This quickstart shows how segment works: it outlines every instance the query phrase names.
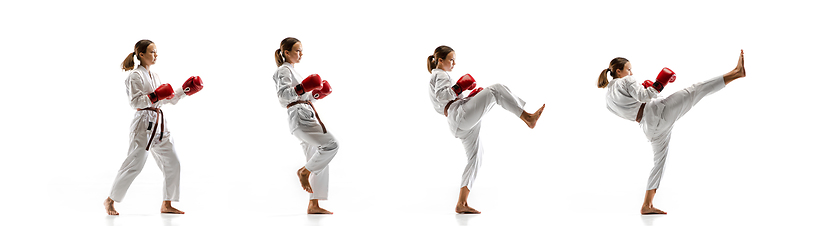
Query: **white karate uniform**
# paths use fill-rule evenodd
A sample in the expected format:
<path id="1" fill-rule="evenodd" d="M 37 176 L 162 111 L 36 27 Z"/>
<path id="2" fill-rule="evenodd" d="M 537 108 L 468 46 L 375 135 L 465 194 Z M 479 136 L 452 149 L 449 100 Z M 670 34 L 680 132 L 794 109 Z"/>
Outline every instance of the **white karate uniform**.
<path id="1" fill-rule="evenodd" d="M 658 189 L 660 183 L 668 153 L 672 129 L 675 122 L 685 114 L 704 97 L 716 92 L 725 86 L 722 75 L 703 82 L 697 83 L 687 88 L 676 92 L 665 98 L 658 98 L 659 92 L 652 87 L 645 88 L 635 80 L 634 76 L 626 76 L 622 78 L 611 80 L 607 87 L 606 100 L 607 108 L 613 113 L 618 116 L 635 122 L 641 103 L 646 103 L 640 125 L 648 140 L 652 146 L 654 154 L 654 165 L 650 173 L 647 190 Z"/>
<path id="2" fill-rule="evenodd" d="M 470 92 L 465 91 L 459 96 L 451 89 L 453 82 L 446 71 L 438 69 L 433 69 L 429 87 L 430 98 L 435 109 L 439 114 L 444 115 L 444 108 L 448 102 L 457 98 L 462 97 L 450 105 L 447 118 L 451 133 L 457 138 L 461 139 L 465 149 L 468 161 L 467 165 L 462 175 L 461 187 L 471 189 L 477 175 L 477 171 L 480 167 L 483 154 L 483 146 L 479 139 L 480 123 L 483 117 L 494 105 L 499 104 L 505 109 L 519 117 L 522 113 L 525 102 L 513 94 L 506 86 L 499 84 L 489 85 L 473 97 L 467 97 Z"/>
<path id="3" fill-rule="evenodd" d="M 290 132 L 300 140 L 307 162 L 304 167 L 313 173 L 310 178 L 310 184 L 313 190 L 310 199 L 327 200 L 328 196 L 329 178 L 329 169 L 328 165 L 337 153 L 338 147 L 338 143 L 332 134 L 328 132 L 324 133 L 323 129 L 316 118 L 314 111 L 310 105 L 304 103 L 294 105 L 287 109 L 289 126 Z M 277 95 L 281 105 L 285 107 L 291 103 L 298 101 L 313 101 L 317 100 L 312 96 L 311 92 L 307 92 L 302 95 L 298 95 L 295 91 L 294 87 L 298 85 L 302 79 L 300 76 L 289 63 L 285 63 L 278 68 L 273 76 L 276 86 Z"/>
<path id="4" fill-rule="evenodd" d="M 150 137 L 158 116 L 157 112 L 146 110 L 137 110 L 134 115 L 130 130 L 128 154 L 117 175 L 111 190 L 109 197 L 117 202 L 122 201 L 130 185 L 143 168 L 147 158 L 147 154 L 151 152 L 158 166 L 164 174 L 163 201 L 179 201 L 180 173 L 180 163 L 174 148 L 174 140 L 171 136 L 168 126 L 157 125 L 157 130 L 154 138 Z M 186 95 L 180 86 L 173 86 L 174 97 L 153 103 L 147 96 L 161 84 L 157 73 L 150 73 L 144 66 L 139 66 L 135 69 L 130 71 L 125 83 L 130 105 L 134 109 L 153 108 L 159 108 L 164 104 L 175 104 Z M 159 124 L 166 124 L 165 117 L 160 120 Z M 152 141 L 148 151 L 146 150 L 147 144 Z"/>

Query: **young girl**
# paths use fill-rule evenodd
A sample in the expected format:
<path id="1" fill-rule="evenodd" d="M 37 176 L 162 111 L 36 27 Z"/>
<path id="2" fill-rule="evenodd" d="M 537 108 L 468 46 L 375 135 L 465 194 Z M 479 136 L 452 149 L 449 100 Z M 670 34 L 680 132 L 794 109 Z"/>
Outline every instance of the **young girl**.
<path id="1" fill-rule="evenodd" d="M 612 60 L 608 69 L 604 69 L 599 76 L 597 88 L 607 88 L 606 98 L 607 108 L 619 117 L 639 123 L 647 138 L 652 144 L 654 155 L 654 166 L 651 171 L 641 213 L 646 214 L 666 214 L 666 212 L 653 207 L 652 201 L 660 182 L 669 147 L 671 131 L 675 122 L 685 114 L 704 97 L 718 91 L 734 80 L 745 76 L 743 53 L 743 49 L 735 69 L 723 75 L 693 85 L 677 92 L 665 98 L 656 98 L 667 83 L 674 82 L 674 72 L 665 67 L 654 83 L 646 80 L 644 84 L 640 84 L 633 78 L 632 67 L 627 59 L 619 57 Z M 612 76 L 612 80 L 608 82 L 606 77 L 608 73 Z"/>
<path id="2" fill-rule="evenodd" d="M 458 202 L 455 209 L 456 213 L 473 214 L 479 214 L 480 212 L 467 205 L 467 198 L 477 175 L 477 171 L 480 166 L 483 153 L 483 147 L 479 139 L 480 124 L 483 117 L 494 105 L 499 104 L 506 110 L 518 116 L 528 127 L 533 129 L 543 110 L 545 105 L 532 114 L 523 110 L 525 102 L 516 96 L 504 85 L 496 84 L 489 86 L 485 89 L 480 87 L 474 90 L 476 84 L 471 75 L 467 74 L 454 83 L 447 72 L 451 72 L 455 65 L 455 53 L 453 49 L 447 46 L 440 46 L 435 49 L 434 54 L 429 56 L 427 60 L 427 69 L 432 74 L 429 86 L 429 96 L 436 111 L 447 118 L 451 132 L 457 138 L 461 139 L 467 154 L 468 163 L 462 175 L 462 180 Z M 465 90 L 473 90 L 468 95 Z"/>
<path id="3" fill-rule="evenodd" d="M 329 177 L 329 164 L 338 150 L 338 144 L 332 134 L 328 132 L 313 105 L 314 101 L 325 97 L 331 93 L 331 87 L 326 80 L 322 80 L 318 74 L 313 74 L 303 79 L 293 66 L 300 62 L 303 54 L 302 44 L 297 38 L 289 37 L 281 41 L 280 48 L 275 51 L 275 60 L 278 67 L 273 76 L 276 86 L 277 95 L 282 106 L 287 108 L 289 126 L 291 133 L 300 140 L 307 160 L 306 164 L 301 168 L 297 172 L 301 185 L 306 192 L 311 193 L 307 214 L 333 214 L 320 206 L 318 200 L 327 200 Z M 311 173 L 313 179 L 309 179 Z"/>
<path id="4" fill-rule="evenodd" d="M 171 202 L 179 200 L 180 165 L 169 130 L 165 127 L 166 121 L 160 108 L 164 104 L 175 104 L 186 95 L 192 95 L 204 88 L 201 80 L 198 76 L 191 77 L 180 87 L 174 90 L 170 84 L 161 84 L 158 74 L 150 71 L 150 66 L 155 64 L 158 55 L 155 44 L 149 40 L 140 40 L 135 44 L 134 51 L 128 55 L 122 63 L 122 69 L 130 72 L 125 83 L 130 106 L 136 110 L 131 127 L 128 155 L 118 172 L 110 193 L 104 204 L 109 215 L 119 215 L 114 206 L 114 202 L 120 202 L 124 197 L 130 185 L 143 168 L 147 157 L 147 153 L 151 152 L 160 169 L 164 174 L 164 197 L 160 213 L 169 213 L 181 214 L 185 213 L 171 206 Z M 134 57 L 141 62 L 135 70 L 134 65 Z"/>

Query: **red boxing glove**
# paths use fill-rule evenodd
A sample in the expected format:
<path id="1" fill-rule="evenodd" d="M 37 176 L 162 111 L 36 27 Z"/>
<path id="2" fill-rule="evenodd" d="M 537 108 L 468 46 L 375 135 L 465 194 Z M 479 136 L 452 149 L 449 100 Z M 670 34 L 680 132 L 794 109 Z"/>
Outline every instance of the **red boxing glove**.
<path id="1" fill-rule="evenodd" d="M 479 87 L 479 88 L 472 90 L 472 91 L 468 96 L 468 97 L 472 97 L 476 95 L 478 93 L 483 90 L 483 87 Z"/>
<path id="2" fill-rule="evenodd" d="M 322 99 L 330 94 L 331 94 L 332 90 L 330 85 L 327 80 L 323 80 L 322 84 L 321 85 L 322 88 L 315 90 L 312 91 L 313 97 L 316 99 Z"/>
<path id="3" fill-rule="evenodd" d="M 452 86 L 453 91 L 458 95 L 460 95 L 464 90 L 468 90 L 473 89 L 476 87 L 476 83 L 473 77 L 469 74 L 466 74 L 460 78 L 456 83 L 456 84 Z"/>
<path id="4" fill-rule="evenodd" d="M 196 76 L 191 76 L 193 77 L 188 78 L 184 84 L 182 86 L 186 94 L 190 96 L 198 92 L 202 89 L 203 89 L 203 82 L 200 77 Z"/>
<path id="5" fill-rule="evenodd" d="M 642 84 L 644 88 L 647 88 L 653 85 L 654 83 L 650 80 L 645 80 Z"/>
<path id="6" fill-rule="evenodd" d="M 645 80 L 642 84 L 644 88 L 647 88 L 654 85 L 654 84 L 655 83 L 650 80 Z M 676 77 L 675 74 L 669 81 L 669 83 L 673 83 L 675 81 Z"/>
<path id="7" fill-rule="evenodd" d="M 653 87 L 658 91 L 661 92 L 664 88 L 667 83 L 675 81 L 675 73 L 670 69 L 666 67 L 660 71 L 660 72 L 656 79 L 657 80 L 653 83 Z"/>
<path id="8" fill-rule="evenodd" d="M 318 89 L 321 89 L 321 85 L 322 81 L 320 76 L 317 74 L 311 74 L 295 87 L 295 90 L 298 95 L 302 95 L 303 93 Z"/>
<path id="9" fill-rule="evenodd" d="M 148 94 L 149 99 L 154 103 L 158 102 L 160 100 L 169 99 L 173 97 L 174 97 L 174 91 L 169 83 L 160 85 L 154 92 Z"/>

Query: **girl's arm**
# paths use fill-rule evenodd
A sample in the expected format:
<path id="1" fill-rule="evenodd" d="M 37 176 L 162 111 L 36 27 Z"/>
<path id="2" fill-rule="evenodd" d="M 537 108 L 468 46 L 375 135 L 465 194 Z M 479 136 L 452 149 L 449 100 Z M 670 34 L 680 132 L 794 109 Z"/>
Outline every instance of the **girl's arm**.
<path id="1" fill-rule="evenodd" d="M 436 73 L 434 79 L 434 88 L 435 98 L 439 100 L 451 100 L 455 99 L 459 97 L 452 89 L 451 81 L 449 77 L 444 73 Z"/>
<path id="2" fill-rule="evenodd" d="M 142 77 L 141 73 L 136 71 L 132 71 L 126 80 L 126 92 L 128 96 L 130 105 L 132 108 L 141 109 L 151 107 L 153 104 L 148 95 L 148 94 L 152 92 L 147 92 L 145 88 L 147 85 Z"/>
<path id="3" fill-rule="evenodd" d="M 305 101 L 308 100 L 313 100 L 312 96 L 310 92 L 304 93 L 303 95 L 299 95 L 296 93 L 294 88 L 297 84 L 293 84 L 292 77 L 293 75 L 291 71 L 288 67 L 280 67 L 275 73 L 273 77 L 275 81 L 275 84 L 277 95 L 282 105 L 287 105 L 293 102 L 301 100 Z"/>
<path id="4" fill-rule="evenodd" d="M 659 96 L 659 92 L 655 88 L 651 87 L 645 88 L 634 79 L 633 76 L 629 76 L 625 78 L 622 84 L 620 84 L 625 92 L 638 101 L 644 103 L 649 102 Z"/>

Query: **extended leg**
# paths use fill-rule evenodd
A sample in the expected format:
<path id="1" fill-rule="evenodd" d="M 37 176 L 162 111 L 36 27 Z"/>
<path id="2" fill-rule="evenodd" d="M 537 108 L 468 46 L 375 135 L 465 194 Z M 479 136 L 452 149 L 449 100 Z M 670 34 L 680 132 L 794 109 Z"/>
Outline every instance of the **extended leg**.
<path id="1" fill-rule="evenodd" d="M 125 196 L 128 189 L 133 181 L 139 174 L 142 170 L 145 164 L 147 157 L 147 153 L 145 149 L 147 136 L 143 129 L 131 134 L 134 138 L 130 141 L 128 154 L 117 174 L 110 193 L 104 204 L 107 212 L 110 215 L 120 215 L 114 208 L 114 202 L 120 202 Z"/>
<path id="2" fill-rule="evenodd" d="M 479 123 L 485 114 L 497 104 L 501 105 L 506 110 L 518 116 L 522 115 L 525 102 L 513 94 L 506 86 L 499 84 L 495 84 L 487 87 L 460 106 L 465 112 L 463 119 L 460 121 L 459 128 L 463 130 L 469 130 Z"/>

